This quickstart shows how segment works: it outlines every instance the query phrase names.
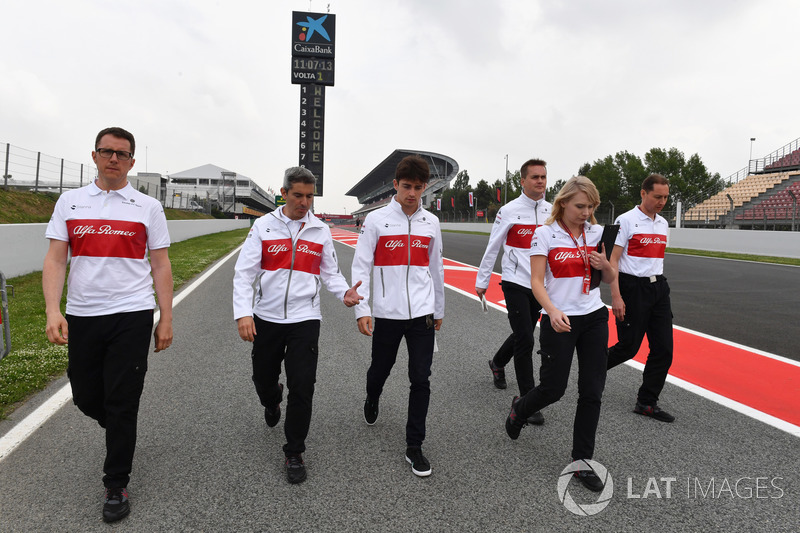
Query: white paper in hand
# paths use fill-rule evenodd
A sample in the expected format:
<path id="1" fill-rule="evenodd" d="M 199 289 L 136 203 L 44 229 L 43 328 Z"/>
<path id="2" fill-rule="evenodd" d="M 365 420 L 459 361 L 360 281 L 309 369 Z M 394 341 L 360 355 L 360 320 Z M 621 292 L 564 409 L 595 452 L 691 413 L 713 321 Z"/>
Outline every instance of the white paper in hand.
<path id="1" fill-rule="evenodd" d="M 481 307 L 484 313 L 488 313 L 488 304 L 484 293 L 481 297 L 480 304 L 481 302 Z"/>

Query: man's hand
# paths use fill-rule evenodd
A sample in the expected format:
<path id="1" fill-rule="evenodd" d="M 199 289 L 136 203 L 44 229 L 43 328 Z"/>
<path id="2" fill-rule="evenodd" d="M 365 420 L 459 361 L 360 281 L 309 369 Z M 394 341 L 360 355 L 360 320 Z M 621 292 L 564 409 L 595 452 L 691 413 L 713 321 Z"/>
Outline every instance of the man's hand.
<path id="1" fill-rule="evenodd" d="M 68 343 L 68 324 L 64 316 L 60 313 L 47 314 L 46 327 L 46 333 L 49 341 L 58 345 L 64 345 Z"/>
<path id="2" fill-rule="evenodd" d="M 242 340 L 250 342 L 253 342 L 256 334 L 256 330 L 253 318 L 250 316 L 246 316 L 240 318 L 236 320 L 239 334 Z"/>
<path id="3" fill-rule="evenodd" d="M 437 331 L 439 331 L 441 327 L 443 320 L 444 319 L 434 319 L 434 329 Z"/>
<path id="4" fill-rule="evenodd" d="M 625 311 L 625 305 L 624 301 L 621 296 L 622 295 L 614 296 L 612 293 L 612 310 L 613 314 L 617 320 L 621 322 L 624 321 Z"/>
<path id="5" fill-rule="evenodd" d="M 475 291 L 479 299 L 483 297 L 487 290 L 488 289 L 484 288 L 475 287 Z"/>
<path id="6" fill-rule="evenodd" d="M 169 320 L 165 320 L 161 319 L 157 325 L 154 332 L 155 346 L 155 352 L 158 352 L 167 348 L 172 344 L 173 338 L 173 331 L 172 322 Z"/>
<path id="7" fill-rule="evenodd" d="M 372 336 L 372 330 L 373 332 L 372 324 L 372 320 L 370 316 L 363 316 L 365 317 L 358 318 L 357 321 L 358 328 L 361 333 L 368 336 Z"/>
<path id="8" fill-rule="evenodd" d="M 346 292 L 343 299 L 343 303 L 348 307 L 352 307 L 358 304 L 364 298 L 358 294 L 357 289 L 363 282 L 359 281 Z"/>

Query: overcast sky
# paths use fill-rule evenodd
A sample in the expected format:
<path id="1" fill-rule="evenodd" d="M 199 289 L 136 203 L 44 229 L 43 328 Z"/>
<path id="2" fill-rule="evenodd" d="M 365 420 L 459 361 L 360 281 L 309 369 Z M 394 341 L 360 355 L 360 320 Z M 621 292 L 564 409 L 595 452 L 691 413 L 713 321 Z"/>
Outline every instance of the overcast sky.
<path id="1" fill-rule="evenodd" d="M 753 136 L 753 157 L 765 155 L 800 136 L 796 31 L 800 4 L 791 0 L 605 0 L 542 1 L 532 0 L 268 0 L 140 0 L 133 2 L 82 0 L 4 0 L 2 7 L 2 52 L 0 56 L 0 141 L 74 161 L 88 161 L 97 130 L 114 124 L 130 130 L 137 138 L 136 171 L 175 173 L 210 162 L 250 177 L 265 188 L 279 189 L 284 168 L 298 164 L 299 86 L 290 84 L 291 11 L 329 12 L 336 15 L 336 85 L 326 89 L 324 196 L 317 199 L 317 212 L 352 212 L 359 203 L 343 194 L 396 148 L 424 150 L 452 156 L 472 181 L 502 179 L 507 154 L 511 171 L 531 156 L 547 159 L 550 182 L 573 175 L 582 164 L 625 149 L 640 156 L 653 147 L 676 147 L 688 155 L 697 152 L 711 171 L 726 177 L 746 165 Z"/>

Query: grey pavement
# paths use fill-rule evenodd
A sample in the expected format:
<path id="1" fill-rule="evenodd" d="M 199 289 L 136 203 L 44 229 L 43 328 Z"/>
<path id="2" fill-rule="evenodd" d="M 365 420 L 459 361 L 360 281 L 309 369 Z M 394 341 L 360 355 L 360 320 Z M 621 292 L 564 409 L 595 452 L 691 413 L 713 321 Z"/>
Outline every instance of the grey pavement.
<path id="1" fill-rule="evenodd" d="M 231 309 L 232 258 L 175 308 L 175 342 L 168 351 L 151 355 L 140 415 L 139 438 L 130 489 L 132 514 L 113 526 L 101 523 L 103 440 L 100 428 L 68 403 L 0 464 L 0 531 L 493 531 L 759 531 L 792 532 L 800 530 L 800 485 L 796 478 L 799 439 L 667 383 L 661 404 L 679 419 L 668 425 L 631 413 L 641 374 L 628 366 L 613 370 L 608 376 L 594 458 L 613 475 L 614 493 L 607 507 L 594 516 L 577 516 L 566 509 L 556 492 L 559 475 L 570 461 L 572 423 L 576 401 L 576 367 L 564 399 L 544 410 L 546 425 L 525 427 L 518 441 L 508 439 L 502 427 L 517 383 L 511 370 L 507 391 L 494 389 L 486 362 L 509 332 L 506 315 L 492 309 L 485 315 L 474 300 L 447 290 L 446 315 L 434 359 L 428 433 L 424 448 L 434 470 L 430 478 L 415 478 L 404 458 L 404 432 L 408 391 L 407 356 L 404 345 L 384 391 L 378 423 L 368 427 L 363 420 L 364 378 L 369 363 L 370 341 L 358 333 L 352 311 L 324 292 L 319 365 L 313 417 L 305 456 L 309 480 L 295 487 L 286 483 L 283 467 L 283 420 L 274 428 L 267 428 L 251 380 L 249 345 L 238 338 Z M 595 503 L 597 496 L 572 482 L 568 493 L 577 503 Z M 337 243 L 341 267 L 348 277 L 353 250 Z M 37 397 L 0 426 L 1 434 L 42 399 Z"/>

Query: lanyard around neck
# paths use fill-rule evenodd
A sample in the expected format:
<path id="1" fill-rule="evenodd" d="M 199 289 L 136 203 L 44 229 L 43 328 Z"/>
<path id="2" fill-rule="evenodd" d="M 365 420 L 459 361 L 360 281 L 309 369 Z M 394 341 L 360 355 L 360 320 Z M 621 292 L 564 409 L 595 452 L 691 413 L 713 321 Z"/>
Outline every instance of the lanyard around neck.
<path id="1" fill-rule="evenodd" d="M 573 236 L 570 230 L 559 219 L 559 224 L 562 228 L 570 237 L 583 260 L 584 266 L 584 276 L 582 290 L 582 294 L 588 294 L 590 289 L 591 279 L 591 270 L 588 257 L 589 257 L 587 242 L 585 234 L 585 226 L 581 226 L 581 237 L 583 240 L 583 248 L 581 248 L 578 241 L 575 236 Z"/>

